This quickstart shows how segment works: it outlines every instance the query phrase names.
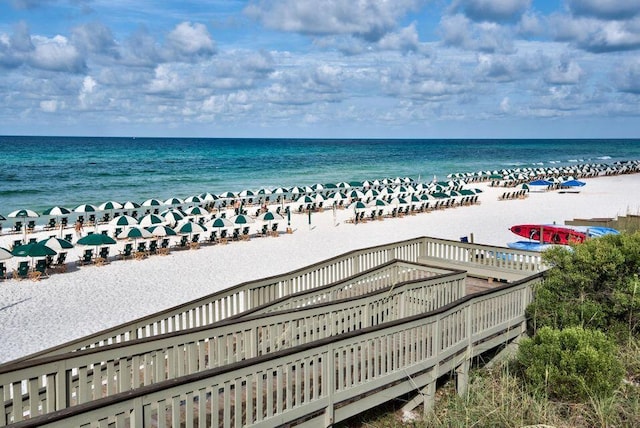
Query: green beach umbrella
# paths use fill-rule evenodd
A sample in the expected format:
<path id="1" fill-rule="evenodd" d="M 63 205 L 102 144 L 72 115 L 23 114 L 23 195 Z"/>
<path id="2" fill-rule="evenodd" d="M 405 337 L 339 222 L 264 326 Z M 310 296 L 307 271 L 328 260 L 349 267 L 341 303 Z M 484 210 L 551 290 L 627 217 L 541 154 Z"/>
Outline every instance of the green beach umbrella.
<path id="1" fill-rule="evenodd" d="M 71 214 L 72 212 L 71 210 L 65 207 L 59 206 L 54 206 L 43 211 L 41 215 L 46 216 L 58 217 Z"/>
<path id="2" fill-rule="evenodd" d="M 232 223 L 237 225 L 240 224 L 248 224 L 253 223 L 256 221 L 254 219 L 247 215 L 241 214 L 234 216 L 229 219 Z"/>
<path id="3" fill-rule="evenodd" d="M 302 196 L 295 201 L 297 203 L 308 204 L 313 203 L 315 202 L 313 198 L 307 195 L 303 195 L 305 196 Z"/>
<path id="4" fill-rule="evenodd" d="M 152 198 L 144 201 L 141 205 L 145 207 L 156 207 L 164 205 L 163 201 L 162 201 L 158 199 Z"/>
<path id="5" fill-rule="evenodd" d="M 109 225 L 114 226 L 131 226 L 138 225 L 138 221 L 136 218 L 126 215 L 123 215 L 116 217 L 109 222 Z"/>
<path id="6" fill-rule="evenodd" d="M 220 198 L 225 199 L 232 199 L 237 197 L 235 193 L 231 192 L 224 192 L 219 195 Z"/>
<path id="7" fill-rule="evenodd" d="M 207 228 L 195 222 L 187 221 L 178 226 L 176 231 L 180 234 L 184 234 L 203 233 L 207 231 Z"/>
<path id="8" fill-rule="evenodd" d="M 210 193 L 206 192 L 199 195 L 200 198 L 205 202 L 213 202 L 219 199 L 215 194 Z"/>
<path id="9" fill-rule="evenodd" d="M 26 241 L 27 229 L 27 225 L 25 219 L 28 218 L 38 218 L 39 214 L 33 210 L 27 209 L 20 209 L 12 212 L 7 215 L 7 217 L 12 218 L 18 218 L 22 219 L 23 225 L 23 240 Z"/>
<path id="10" fill-rule="evenodd" d="M 44 257 L 50 255 L 54 255 L 58 253 L 55 250 L 39 242 L 35 243 L 31 243 L 19 246 L 15 248 L 11 252 L 13 256 L 22 257 Z"/>
<path id="11" fill-rule="evenodd" d="M 385 201 L 381 199 L 375 199 L 368 205 L 375 207 L 383 207 L 388 205 L 389 204 Z"/>
<path id="12" fill-rule="evenodd" d="M 176 236 L 177 232 L 172 228 L 168 226 L 164 225 L 154 225 L 156 226 L 152 226 L 145 228 L 154 236 L 159 237 L 172 236 Z"/>
<path id="13" fill-rule="evenodd" d="M 184 202 L 190 204 L 200 204 L 203 202 L 202 200 L 199 196 L 195 195 L 191 196 L 190 196 L 184 199 Z"/>
<path id="14" fill-rule="evenodd" d="M 189 216 L 202 216 L 209 215 L 209 212 L 205 209 L 198 206 L 194 206 L 189 208 L 185 210 L 185 214 Z"/>
<path id="15" fill-rule="evenodd" d="M 85 236 L 81 238 L 76 243 L 80 245 L 90 246 L 111 245 L 116 244 L 115 240 L 107 235 L 100 233 L 94 233 Z"/>
<path id="16" fill-rule="evenodd" d="M 13 257 L 13 254 L 8 250 L 4 248 L 0 247 L 0 260 L 5 260 L 9 259 Z"/>
<path id="17" fill-rule="evenodd" d="M 118 234 L 117 238 L 120 239 L 135 239 L 133 240 L 150 238 L 153 236 L 151 232 L 143 227 L 134 226 Z"/>
<path id="18" fill-rule="evenodd" d="M 129 210 L 134 209 L 140 208 L 141 206 L 139 203 L 131 201 L 126 201 L 123 205 L 123 209 Z"/>
<path id="19" fill-rule="evenodd" d="M 109 211 L 118 210 L 123 208 L 123 206 L 121 203 L 114 201 L 109 201 L 99 205 L 98 208 L 99 211 Z"/>
<path id="20" fill-rule="evenodd" d="M 165 221 L 171 224 L 174 224 L 184 219 L 184 214 L 180 211 L 171 209 L 169 210 L 164 211 L 160 214 L 164 219 Z"/>
<path id="21" fill-rule="evenodd" d="M 158 224 L 162 224 L 166 221 L 165 220 L 164 218 L 158 215 L 154 214 L 147 214 L 140 219 L 139 223 L 140 225 L 145 227 L 154 225 Z"/>
<path id="22" fill-rule="evenodd" d="M 93 205 L 89 204 L 82 204 L 78 206 L 72 210 L 77 213 L 92 213 L 97 211 L 97 207 Z"/>
<path id="23" fill-rule="evenodd" d="M 6 217 L 4 217 L 4 216 L 0 214 L 0 221 L 6 221 Z"/>
<path id="24" fill-rule="evenodd" d="M 225 228 L 232 227 L 233 223 L 228 219 L 224 218 L 216 218 L 206 223 L 205 226 L 208 228 Z"/>
<path id="25" fill-rule="evenodd" d="M 38 243 L 46 246 L 58 252 L 64 250 L 73 248 L 75 246 L 70 242 L 62 238 L 50 237 L 52 238 L 45 239 L 38 242 Z"/>
<path id="26" fill-rule="evenodd" d="M 181 199 L 176 197 L 172 197 L 174 198 L 170 198 L 164 201 L 164 204 L 170 206 L 176 206 L 184 204 L 184 200 Z"/>
<path id="27" fill-rule="evenodd" d="M 283 218 L 280 214 L 269 211 L 268 211 L 261 213 L 257 218 L 262 221 L 267 221 L 282 220 Z"/>
<path id="28" fill-rule="evenodd" d="M 364 202 L 360 201 L 357 201 L 349 205 L 348 209 L 351 210 L 362 210 L 367 208 L 366 204 Z"/>

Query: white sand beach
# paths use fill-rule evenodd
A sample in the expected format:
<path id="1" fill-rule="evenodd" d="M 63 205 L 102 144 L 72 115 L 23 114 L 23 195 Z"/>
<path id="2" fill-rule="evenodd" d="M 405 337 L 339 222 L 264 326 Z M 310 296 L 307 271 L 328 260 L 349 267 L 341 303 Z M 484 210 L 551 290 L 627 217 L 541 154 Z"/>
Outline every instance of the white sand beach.
<path id="1" fill-rule="evenodd" d="M 74 266 L 82 247 L 69 250 L 69 272 L 56 274 L 37 282 L 9 279 L 0 282 L 0 362 L 4 362 L 194 299 L 242 282 L 285 272 L 355 249 L 422 236 L 430 236 L 457 240 L 461 237 L 473 234 L 475 242 L 502 246 L 519 239 L 507 229 L 517 223 L 563 223 L 574 218 L 612 217 L 640 212 L 640 174 L 586 179 L 579 193 L 531 192 L 526 199 L 499 200 L 499 196 L 509 189 L 489 187 L 485 184 L 470 185 L 485 190 L 479 196 L 480 204 L 467 207 L 459 207 L 356 225 L 345 221 L 354 214 L 346 210 L 337 210 L 335 218 L 331 209 L 312 214 L 310 226 L 307 214 L 292 214 L 291 219 L 292 234 L 281 233 L 279 237 L 263 237 L 221 245 L 204 246 L 196 250 L 173 251 L 167 256 L 152 256 L 143 260 L 119 260 L 115 257 L 105 266 Z M 8 249 L 17 235 L 1 235 L 0 246 Z M 19 259 L 15 257 L 5 262 L 10 273 Z M 114 257 L 124 244 L 119 241 L 110 252 Z M 37 232 L 44 238 L 54 232 Z M 286 221 L 280 221 L 282 231 L 286 226 Z"/>

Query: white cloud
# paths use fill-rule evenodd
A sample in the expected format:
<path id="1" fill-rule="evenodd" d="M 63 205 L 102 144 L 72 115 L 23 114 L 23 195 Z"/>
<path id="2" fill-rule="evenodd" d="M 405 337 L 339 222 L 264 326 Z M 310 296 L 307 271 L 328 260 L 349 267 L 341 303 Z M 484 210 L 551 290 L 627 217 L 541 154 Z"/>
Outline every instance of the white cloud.
<path id="1" fill-rule="evenodd" d="M 43 112 L 50 113 L 54 113 L 57 111 L 58 107 L 58 102 L 55 100 L 43 100 L 38 104 L 40 104 L 40 108 Z"/>
<path id="2" fill-rule="evenodd" d="M 182 22 L 175 27 L 166 37 L 166 42 L 169 60 L 193 60 L 199 57 L 209 57 L 216 52 L 215 44 L 208 31 L 205 25 L 198 23 Z"/>
<path id="3" fill-rule="evenodd" d="M 37 68 L 53 71 L 62 71 L 75 73 L 79 73 L 84 71 L 86 67 L 84 60 L 75 46 L 71 45 L 66 37 L 60 36 L 56 36 L 52 38 L 47 38 L 39 36 L 32 37 L 35 49 L 31 54 L 29 60 L 30 65 Z"/>
<path id="4" fill-rule="evenodd" d="M 604 21 L 591 18 L 575 18 L 564 15 L 556 15 L 551 18 L 552 28 L 554 28 L 556 39 L 573 43 L 578 47 L 587 51 L 599 53 L 640 49 L 640 17 L 630 21 Z"/>
<path id="5" fill-rule="evenodd" d="M 474 21 L 481 22 L 485 21 L 496 22 L 513 22 L 517 21 L 525 10 L 530 6 L 531 0 L 454 0 L 451 6 L 452 12 L 462 12 L 468 17 Z"/>
<path id="6" fill-rule="evenodd" d="M 581 80 L 584 75 L 583 69 L 574 60 L 562 60 L 561 62 L 549 70 L 545 78 L 546 82 L 555 85 L 565 85 L 576 84 Z"/>
<path id="7" fill-rule="evenodd" d="M 619 91 L 634 94 L 640 94 L 640 59 L 636 59 L 632 61 L 627 61 L 616 68 L 613 73 L 613 82 L 615 86 Z"/>
<path id="8" fill-rule="evenodd" d="M 566 0 L 570 10 L 575 15 L 581 15 L 605 19 L 627 19 L 640 14 L 640 3 L 636 0 Z"/>
<path id="9" fill-rule="evenodd" d="M 370 41 L 376 41 L 395 28 L 399 19 L 418 6 L 422 2 L 418 0 L 361 0 L 355 1 L 333 0 L 325 0 L 320 3 L 316 0 L 254 0 L 244 9 L 247 15 L 261 22 L 269 28 L 285 31 L 316 35 L 350 34 L 365 38 Z"/>
<path id="10" fill-rule="evenodd" d="M 491 22 L 483 22 L 477 23 L 470 20 L 462 14 L 455 14 L 457 15 L 444 16 L 440 23 L 439 32 L 445 45 L 458 47 L 463 49 L 472 50 L 490 53 L 513 53 L 513 41 L 514 37 L 511 29 Z"/>

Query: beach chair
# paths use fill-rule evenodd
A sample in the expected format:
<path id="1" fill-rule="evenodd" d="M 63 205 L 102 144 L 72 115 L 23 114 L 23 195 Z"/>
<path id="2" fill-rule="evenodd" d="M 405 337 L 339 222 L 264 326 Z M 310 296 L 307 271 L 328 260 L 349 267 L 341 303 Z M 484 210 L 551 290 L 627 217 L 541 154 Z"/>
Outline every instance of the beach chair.
<path id="1" fill-rule="evenodd" d="M 59 252 L 56 260 L 49 267 L 55 271 L 56 272 L 66 272 L 67 268 L 66 261 L 67 252 Z"/>
<path id="2" fill-rule="evenodd" d="M 217 231 L 211 231 L 211 232 L 208 239 L 208 243 L 209 243 L 213 244 L 217 242 Z"/>
<path id="3" fill-rule="evenodd" d="M 228 241 L 228 232 L 226 229 L 222 229 L 224 230 L 221 230 L 219 241 L 220 244 L 226 244 Z"/>
<path id="4" fill-rule="evenodd" d="M 30 280 L 34 281 L 38 281 L 43 277 L 48 277 L 47 263 L 46 259 L 39 259 L 36 263 L 34 269 L 30 271 L 28 275 Z"/>
<path id="5" fill-rule="evenodd" d="M 241 233 L 240 238 L 242 240 L 249 240 L 250 238 L 249 228 L 248 226 L 243 228 Z"/>
<path id="6" fill-rule="evenodd" d="M 25 279 L 28 278 L 29 270 L 29 265 L 28 261 L 22 261 L 20 262 L 19 263 L 18 268 L 13 270 L 13 278 L 19 280 Z"/>
<path id="7" fill-rule="evenodd" d="M 268 226 L 266 223 L 261 229 L 259 233 L 259 236 L 263 236 L 261 237 L 267 236 L 268 230 Z"/>
<path id="8" fill-rule="evenodd" d="M 178 249 L 183 249 L 187 248 L 188 242 L 188 237 L 189 236 L 183 235 L 180 240 L 175 246 Z"/>
<path id="9" fill-rule="evenodd" d="M 17 233 L 19 233 L 22 229 L 22 222 L 18 221 L 16 221 L 14 225 L 13 231 Z"/>
<path id="10" fill-rule="evenodd" d="M 99 266 L 110 263 L 109 262 L 109 247 L 101 247 L 101 248 L 94 262 L 94 263 Z"/>
<path id="11" fill-rule="evenodd" d="M 37 243 L 37 241 L 38 239 L 34 237 L 30 238 L 29 239 L 28 244 L 33 244 Z"/>
<path id="12" fill-rule="evenodd" d="M 89 264 L 92 263 L 93 255 L 93 249 L 86 249 L 82 255 L 78 257 L 78 263 L 81 265 Z"/>
<path id="13" fill-rule="evenodd" d="M 6 267 L 4 263 L 5 262 L 0 262 L 0 279 L 4 280 L 6 277 Z"/>
<path id="14" fill-rule="evenodd" d="M 14 240 L 12 244 L 11 249 L 12 250 L 21 245 L 22 245 L 22 240 Z"/>
<path id="15" fill-rule="evenodd" d="M 240 233 L 240 229 L 239 228 L 235 228 L 232 235 L 232 240 L 235 241 L 239 240 Z"/>
<path id="16" fill-rule="evenodd" d="M 149 253 L 152 254 L 156 254 L 158 249 L 158 242 L 157 240 L 153 240 L 149 242 Z"/>
<path id="17" fill-rule="evenodd" d="M 163 238 L 160 245 L 160 248 L 168 248 L 169 246 L 169 238 Z"/>
<path id="18" fill-rule="evenodd" d="M 65 234 L 64 237 L 64 239 L 68 241 L 68 242 L 72 242 L 73 236 L 72 234 Z"/>
<path id="19" fill-rule="evenodd" d="M 60 221 L 61 226 L 64 228 L 66 228 L 68 224 L 68 218 L 66 217 L 62 217 Z"/>
<path id="20" fill-rule="evenodd" d="M 55 218 L 51 218 L 45 226 L 45 229 L 49 230 L 52 229 L 56 228 L 56 222 Z"/>
<path id="21" fill-rule="evenodd" d="M 194 234 L 192 237 L 190 244 L 189 242 L 189 247 L 192 249 L 197 249 L 200 247 L 199 242 L 199 234 Z"/>

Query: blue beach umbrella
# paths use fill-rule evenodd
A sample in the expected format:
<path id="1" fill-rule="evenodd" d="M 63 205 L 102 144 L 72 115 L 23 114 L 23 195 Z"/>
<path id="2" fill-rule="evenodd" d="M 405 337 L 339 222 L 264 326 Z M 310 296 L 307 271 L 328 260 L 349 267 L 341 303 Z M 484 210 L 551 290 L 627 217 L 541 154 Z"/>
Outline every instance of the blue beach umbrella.
<path id="1" fill-rule="evenodd" d="M 569 180 L 564 182 L 563 183 L 562 181 L 561 186 L 566 187 L 581 187 L 586 185 L 586 183 L 578 180 Z"/>

